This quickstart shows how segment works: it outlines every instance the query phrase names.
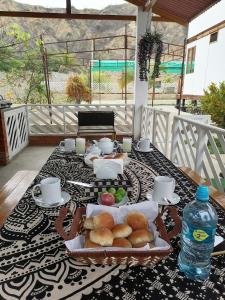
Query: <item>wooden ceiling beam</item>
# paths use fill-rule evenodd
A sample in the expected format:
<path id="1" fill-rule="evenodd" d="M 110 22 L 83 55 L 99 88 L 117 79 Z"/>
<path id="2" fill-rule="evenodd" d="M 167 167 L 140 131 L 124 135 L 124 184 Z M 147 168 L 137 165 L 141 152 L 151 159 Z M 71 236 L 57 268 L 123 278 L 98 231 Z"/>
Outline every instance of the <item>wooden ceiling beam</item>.
<path id="1" fill-rule="evenodd" d="M 39 18 L 60 19 L 67 19 L 88 20 L 108 20 L 129 21 L 136 21 L 136 16 L 132 15 L 107 15 L 87 14 L 77 14 L 57 13 L 48 13 L 28 12 L 16 12 L 10 11 L 12 12 L 6 11 L 0 11 L 0 16 L 9 17 L 14 17 L 35 18 Z M 158 16 L 154 16 L 153 15 L 152 20 L 156 22 L 174 22 L 170 19 L 168 19 L 164 17 Z"/>
<path id="2" fill-rule="evenodd" d="M 133 4 L 137 6 L 142 6 L 143 8 L 143 10 L 150 10 L 152 7 L 153 13 L 154 13 L 160 16 L 164 19 L 164 18 L 170 22 L 175 22 L 185 26 L 187 25 L 188 21 L 172 13 L 162 9 L 158 8 L 156 4 L 157 0 L 125 0 L 128 2 Z"/>
<path id="3" fill-rule="evenodd" d="M 145 0 L 125 0 L 128 2 L 137 6 L 141 6 L 144 7 L 145 5 Z"/>
<path id="4" fill-rule="evenodd" d="M 169 12 L 157 7 L 158 6 L 154 6 L 153 9 L 153 13 L 154 13 L 172 21 L 173 22 L 179 23 L 180 24 L 184 26 L 186 26 L 188 23 L 188 21 L 170 12 Z"/>
<path id="5" fill-rule="evenodd" d="M 153 20 L 151 21 L 158 22 L 176 22 L 174 20 L 170 19 L 160 16 L 155 16 L 153 15 L 151 19 Z"/>

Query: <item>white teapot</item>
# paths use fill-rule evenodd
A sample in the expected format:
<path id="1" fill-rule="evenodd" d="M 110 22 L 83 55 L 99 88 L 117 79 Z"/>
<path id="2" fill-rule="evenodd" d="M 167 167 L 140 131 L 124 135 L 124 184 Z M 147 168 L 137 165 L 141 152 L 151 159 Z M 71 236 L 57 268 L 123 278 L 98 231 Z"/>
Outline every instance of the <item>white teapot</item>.
<path id="1" fill-rule="evenodd" d="M 115 142 L 110 139 L 105 137 L 106 138 L 102 138 L 98 141 L 100 142 L 94 141 L 93 141 L 95 145 L 97 145 L 101 150 L 103 155 L 104 154 L 109 154 L 113 152 L 114 150 L 118 148 L 118 143 L 116 140 Z"/>
<path id="2" fill-rule="evenodd" d="M 87 149 L 87 153 L 95 154 L 100 156 L 102 152 L 102 150 L 94 143 L 92 146 Z"/>

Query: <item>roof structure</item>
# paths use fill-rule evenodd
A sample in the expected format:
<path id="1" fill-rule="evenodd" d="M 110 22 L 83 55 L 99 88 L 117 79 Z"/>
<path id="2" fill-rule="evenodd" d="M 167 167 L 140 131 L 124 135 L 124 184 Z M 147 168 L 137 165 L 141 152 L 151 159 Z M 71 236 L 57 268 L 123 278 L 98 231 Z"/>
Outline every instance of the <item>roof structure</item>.
<path id="1" fill-rule="evenodd" d="M 133 4 L 137 6 L 143 6 L 145 9 L 151 5 L 151 2 L 154 2 L 153 11 L 156 14 L 175 22 L 185 25 L 198 15 L 221 0 L 157 0 L 153 0 L 149 1 L 145 0 L 125 0 L 128 2 Z"/>
<path id="2" fill-rule="evenodd" d="M 153 13 L 158 16 L 153 15 L 153 20 L 156 21 L 176 22 L 183 25 L 187 25 L 189 21 L 207 9 L 211 6 L 220 1 L 221 0 L 125 0 L 128 2 L 141 7 L 145 10 L 147 10 L 153 7 Z M 76 19 L 85 19 L 108 20 L 121 20 L 128 21 L 126 20 L 135 21 L 137 16 L 131 15 L 124 15 L 84 14 L 76 14 L 72 13 L 71 0 L 63 0 L 67 2 L 66 3 L 66 9 L 65 13 L 58 13 L 36 12 L 28 11 L 30 12 L 8 11 L 0 11 L 0 16 L 13 17 L 20 17 L 43 18 L 53 18 Z"/>

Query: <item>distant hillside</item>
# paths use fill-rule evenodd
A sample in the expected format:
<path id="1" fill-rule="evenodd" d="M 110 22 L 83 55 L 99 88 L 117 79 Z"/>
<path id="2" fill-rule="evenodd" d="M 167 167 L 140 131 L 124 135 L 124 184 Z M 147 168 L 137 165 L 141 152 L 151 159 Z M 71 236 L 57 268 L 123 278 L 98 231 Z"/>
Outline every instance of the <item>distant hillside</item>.
<path id="1" fill-rule="evenodd" d="M 128 25 L 128 33 L 134 35 L 135 35 L 135 22 L 111 21 L 63 20 L 47 19 L 10 18 L 0 17 L 0 27 L 8 25 L 11 23 L 17 23 L 26 31 L 30 32 L 31 36 L 38 36 L 43 33 L 45 43 L 46 42 L 51 42 L 67 40 L 72 40 L 84 38 L 90 38 L 102 36 L 106 36 L 124 34 L 124 29 L 126 22 Z M 154 25 L 158 31 L 162 33 L 164 42 L 168 42 L 178 44 L 183 44 L 184 39 L 186 32 L 186 28 L 174 23 L 154 23 Z M 0 10 L 30 11 L 39 12 L 62 12 L 62 9 L 48 9 L 40 6 L 21 4 L 11 0 L 0 0 Z M 116 14 L 136 14 L 136 8 L 133 4 L 126 4 L 109 6 L 102 10 L 86 9 L 82 10 L 72 9 L 73 12 L 80 13 Z M 120 40 L 109 40 L 104 40 L 104 46 L 106 47 L 113 46 L 119 46 L 122 41 Z M 78 46 L 86 49 L 92 46 L 87 44 Z M 59 45 L 54 45 L 53 50 L 58 50 Z"/>

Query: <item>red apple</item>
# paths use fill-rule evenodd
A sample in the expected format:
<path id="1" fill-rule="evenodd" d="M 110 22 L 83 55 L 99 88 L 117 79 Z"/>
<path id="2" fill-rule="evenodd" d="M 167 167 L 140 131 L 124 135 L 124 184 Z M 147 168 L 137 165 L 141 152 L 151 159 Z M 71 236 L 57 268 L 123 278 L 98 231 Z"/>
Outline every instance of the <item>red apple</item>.
<path id="1" fill-rule="evenodd" d="M 100 199 L 101 197 L 101 203 L 104 205 L 110 206 L 115 204 L 115 198 L 113 194 L 105 192 L 106 193 L 101 194 Z"/>

